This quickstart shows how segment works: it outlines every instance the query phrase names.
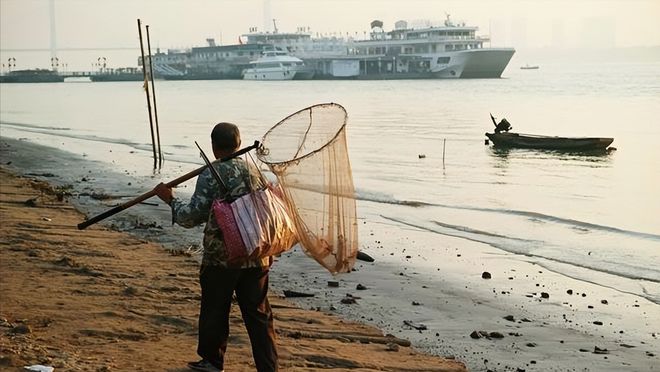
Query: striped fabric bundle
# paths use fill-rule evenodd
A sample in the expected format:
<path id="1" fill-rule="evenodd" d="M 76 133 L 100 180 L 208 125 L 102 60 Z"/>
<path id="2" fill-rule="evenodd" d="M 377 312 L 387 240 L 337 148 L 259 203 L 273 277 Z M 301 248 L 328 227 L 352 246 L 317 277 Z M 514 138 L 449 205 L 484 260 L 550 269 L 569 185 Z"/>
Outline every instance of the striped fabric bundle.
<path id="1" fill-rule="evenodd" d="M 263 189 L 251 192 L 231 202 L 220 200 L 214 201 L 212 207 L 215 218 L 222 232 L 230 264 L 240 264 L 246 260 L 257 259 L 279 254 L 291 248 L 297 241 L 297 236 L 294 224 L 287 209 L 287 204 L 283 199 L 283 193 L 279 187 L 270 184 Z"/>

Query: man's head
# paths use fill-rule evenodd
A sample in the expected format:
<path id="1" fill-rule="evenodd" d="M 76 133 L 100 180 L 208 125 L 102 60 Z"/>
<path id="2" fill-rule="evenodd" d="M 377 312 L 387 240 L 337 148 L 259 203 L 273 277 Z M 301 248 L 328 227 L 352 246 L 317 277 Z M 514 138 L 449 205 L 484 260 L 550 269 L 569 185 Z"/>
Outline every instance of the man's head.
<path id="1" fill-rule="evenodd" d="M 225 122 L 217 123 L 212 131 L 211 136 L 213 151 L 216 158 L 226 156 L 238 150 L 241 144 L 240 133 L 237 126 L 233 124 Z"/>

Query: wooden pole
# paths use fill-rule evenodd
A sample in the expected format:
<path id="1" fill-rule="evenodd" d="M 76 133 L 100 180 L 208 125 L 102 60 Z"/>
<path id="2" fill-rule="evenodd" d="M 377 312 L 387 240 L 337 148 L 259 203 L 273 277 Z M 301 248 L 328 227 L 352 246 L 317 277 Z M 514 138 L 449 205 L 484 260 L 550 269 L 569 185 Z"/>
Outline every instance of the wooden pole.
<path id="1" fill-rule="evenodd" d="M 153 101 L 153 108 L 155 121 L 156 135 L 157 144 L 159 160 L 159 167 L 162 167 L 163 157 L 160 140 L 159 128 L 159 124 L 157 112 L 156 97 L 153 68 L 152 55 L 150 45 L 149 25 L 146 25 L 146 31 L 148 51 L 149 63 L 152 90 L 151 90 Z"/>
<path id="2" fill-rule="evenodd" d="M 443 159 L 442 157 L 443 165 L 443 169 L 445 169 L 445 151 L 446 139 L 447 138 L 443 139 Z"/>
<path id="3" fill-rule="evenodd" d="M 89 226 L 131 207 L 144 201 L 156 195 L 154 189 L 139 196 L 134 199 L 93 217 L 77 225 L 79 230 L 83 230 Z M 208 167 L 205 165 L 167 183 L 166 186 L 173 187 L 190 179 L 197 176 Z M 255 141 L 253 145 L 244 148 L 220 160 L 222 162 L 232 159 L 260 146 L 259 142 Z"/>
<path id="4" fill-rule="evenodd" d="M 141 51 L 141 57 L 143 69 L 143 73 L 144 87 L 146 95 L 150 126 L 151 132 L 151 136 L 153 152 L 154 160 L 154 170 L 157 165 L 157 157 L 156 144 L 154 136 L 154 128 L 152 116 L 151 104 L 151 100 L 149 90 L 148 80 L 147 76 L 145 55 L 144 51 L 142 34 L 141 23 L 140 19 L 137 19 Z"/>

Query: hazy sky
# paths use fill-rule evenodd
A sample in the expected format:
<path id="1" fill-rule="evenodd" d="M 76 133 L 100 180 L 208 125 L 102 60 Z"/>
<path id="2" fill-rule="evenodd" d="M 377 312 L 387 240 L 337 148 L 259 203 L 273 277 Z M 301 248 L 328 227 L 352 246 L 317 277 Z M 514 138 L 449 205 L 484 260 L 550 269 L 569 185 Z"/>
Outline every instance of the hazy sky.
<path id="1" fill-rule="evenodd" d="M 469 25 L 479 26 L 481 34 L 491 34 L 493 46 L 511 46 L 521 49 L 532 47 L 619 47 L 660 45 L 660 0 L 370 0 L 270 0 L 270 18 L 275 18 L 280 31 L 295 31 L 298 26 L 310 27 L 312 32 L 326 33 L 337 32 L 363 35 L 372 19 L 384 20 L 386 30 L 392 28 L 395 21 L 402 19 L 410 21 L 421 20 L 442 21 L 447 11 L 455 22 L 465 21 Z M 152 47 L 170 48 L 205 45 L 205 38 L 212 37 L 220 44 L 236 44 L 240 35 L 247 32 L 250 27 L 264 28 L 264 0 L 55 0 L 56 38 L 57 46 L 63 48 L 138 47 L 136 19 L 141 18 L 144 23 L 150 25 Z M 21 53 L 7 50 L 49 48 L 50 38 L 49 0 L 0 0 L 0 47 L 3 58 L 12 53 Z"/>

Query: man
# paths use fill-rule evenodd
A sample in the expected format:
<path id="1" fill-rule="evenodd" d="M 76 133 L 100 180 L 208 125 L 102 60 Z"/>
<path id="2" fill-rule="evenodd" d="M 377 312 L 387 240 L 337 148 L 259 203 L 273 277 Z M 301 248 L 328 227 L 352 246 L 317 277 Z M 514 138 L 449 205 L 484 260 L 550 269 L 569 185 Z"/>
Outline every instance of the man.
<path id="1" fill-rule="evenodd" d="M 209 169 L 204 170 L 198 178 L 194 193 L 188 204 L 174 197 L 172 189 L 161 183 L 154 190 L 160 198 L 171 206 L 173 217 L 173 222 L 187 228 L 206 223 L 203 240 L 203 256 L 200 271 L 200 282 L 202 293 L 199 321 L 199 333 L 197 353 L 203 360 L 187 363 L 192 370 L 214 372 L 223 371 L 224 360 L 229 332 L 229 317 L 233 293 L 235 293 L 251 343 L 255 364 L 259 372 L 278 371 L 278 357 L 276 347 L 272 312 L 267 298 L 268 284 L 268 274 L 271 261 L 269 258 L 247 261 L 239 267 L 232 267 L 227 262 L 227 255 L 222 233 L 211 210 L 211 205 L 214 199 L 233 200 L 251 191 L 253 185 L 259 185 L 258 170 L 250 166 L 243 159 L 235 158 L 225 162 L 214 162 L 213 166 L 218 172 L 223 182 L 219 186 Z M 213 152 L 216 159 L 221 159 L 237 151 L 241 143 L 239 129 L 232 123 L 219 123 L 213 129 L 211 136 Z"/>

